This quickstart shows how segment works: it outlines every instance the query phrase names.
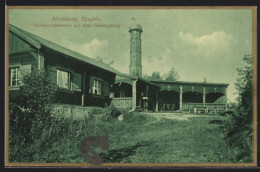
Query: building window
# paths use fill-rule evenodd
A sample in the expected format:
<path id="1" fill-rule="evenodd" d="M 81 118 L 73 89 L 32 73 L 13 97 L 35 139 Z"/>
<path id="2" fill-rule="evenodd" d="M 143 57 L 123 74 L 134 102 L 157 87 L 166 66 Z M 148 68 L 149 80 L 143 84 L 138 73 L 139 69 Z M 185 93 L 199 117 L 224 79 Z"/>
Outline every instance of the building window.
<path id="1" fill-rule="evenodd" d="M 101 91 L 102 83 L 100 80 L 93 79 L 93 90 L 92 88 L 93 92 L 92 93 L 94 94 L 101 95 Z"/>
<path id="2" fill-rule="evenodd" d="M 71 76 L 70 72 L 62 70 L 59 70 L 58 68 L 57 73 L 57 86 L 61 88 L 67 89 L 71 89 L 71 82 L 70 84 L 71 80 L 70 78 Z"/>
<path id="3" fill-rule="evenodd" d="M 19 67 L 11 67 L 13 68 L 9 68 L 9 86 L 16 86 L 20 85 L 20 82 L 18 74 L 19 70 Z"/>

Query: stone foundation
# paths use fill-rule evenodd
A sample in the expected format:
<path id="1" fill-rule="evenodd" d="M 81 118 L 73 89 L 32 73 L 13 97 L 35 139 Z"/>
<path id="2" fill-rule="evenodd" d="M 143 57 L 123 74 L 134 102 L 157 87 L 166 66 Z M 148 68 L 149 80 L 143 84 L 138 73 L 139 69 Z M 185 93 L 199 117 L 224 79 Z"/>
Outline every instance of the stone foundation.
<path id="1" fill-rule="evenodd" d="M 52 111 L 52 113 L 54 116 L 66 118 L 73 118 L 71 119 L 81 120 L 87 117 L 91 114 L 102 114 L 103 110 L 103 108 L 97 107 L 86 107 L 74 105 L 62 104 L 54 104 Z"/>

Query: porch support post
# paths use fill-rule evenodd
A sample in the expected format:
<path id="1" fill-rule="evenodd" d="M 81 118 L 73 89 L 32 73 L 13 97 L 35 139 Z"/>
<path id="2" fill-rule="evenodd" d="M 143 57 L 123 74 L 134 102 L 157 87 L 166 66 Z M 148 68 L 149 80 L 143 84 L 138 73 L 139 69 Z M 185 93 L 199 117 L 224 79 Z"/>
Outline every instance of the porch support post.
<path id="1" fill-rule="evenodd" d="M 203 104 L 205 107 L 206 103 L 206 87 L 204 85 L 203 90 Z"/>
<path id="2" fill-rule="evenodd" d="M 183 93 L 182 88 L 182 84 L 180 87 L 180 94 L 179 103 L 180 107 L 179 110 L 182 111 L 182 91 Z"/>
<path id="3" fill-rule="evenodd" d="M 38 51 L 38 70 L 44 69 L 44 57 L 42 53 L 41 55 L 39 48 Z"/>
<path id="4" fill-rule="evenodd" d="M 146 96 L 147 98 L 145 106 L 146 110 L 148 110 L 149 102 L 150 101 L 148 95 L 149 97 L 149 86 L 147 84 L 146 91 Z"/>
<path id="5" fill-rule="evenodd" d="M 149 86 L 147 84 L 146 89 L 146 97 L 148 97 L 149 90 Z"/>
<path id="6" fill-rule="evenodd" d="M 156 109 L 155 109 L 157 113 L 158 111 L 158 90 L 156 90 Z"/>
<path id="7" fill-rule="evenodd" d="M 84 70 L 82 80 L 82 96 L 81 105 L 84 106 L 85 105 L 85 101 L 86 89 L 86 82 L 85 84 L 86 77 L 85 79 L 86 75 L 86 73 Z"/>
<path id="8" fill-rule="evenodd" d="M 133 104 L 132 105 L 132 109 L 135 110 L 136 108 L 136 84 L 137 80 L 134 80 L 132 86 L 132 93 L 133 101 L 132 99 Z"/>

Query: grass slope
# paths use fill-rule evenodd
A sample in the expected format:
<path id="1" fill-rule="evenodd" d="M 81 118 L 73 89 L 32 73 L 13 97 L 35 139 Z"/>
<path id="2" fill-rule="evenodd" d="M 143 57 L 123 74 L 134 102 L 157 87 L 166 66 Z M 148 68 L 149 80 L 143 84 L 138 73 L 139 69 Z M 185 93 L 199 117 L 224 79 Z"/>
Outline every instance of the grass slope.
<path id="1" fill-rule="evenodd" d="M 231 150 L 224 139 L 224 135 L 221 131 L 221 125 L 214 121 L 226 120 L 222 117 L 200 117 L 188 118 L 191 120 L 174 120 L 165 118 L 157 119 L 152 119 L 146 116 L 148 119 L 141 121 L 139 125 L 134 125 L 130 132 L 122 133 L 120 137 L 117 134 L 110 137 L 110 149 L 115 150 L 121 150 L 122 156 L 120 159 L 109 159 L 109 156 L 104 156 L 108 163 L 117 161 L 122 162 L 151 163 L 151 162 L 168 163 L 194 163 L 201 162 L 199 163 L 208 162 L 234 162 L 234 151 Z M 124 157 L 125 151 L 131 151 L 130 155 Z M 116 135 L 121 139 L 115 138 Z"/>
<path id="2" fill-rule="evenodd" d="M 83 138 L 93 136 L 108 136 L 109 142 L 109 150 L 105 151 L 96 146 L 91 147 L 104 159 L 104 162 L 156 163 L 205 163 L 209 162 L 213 163 L 222 162 L 235 162 L 235 156 L 236 152 L 230 148 L 224 139 L 224 135 L 221 131 L 222 126 L 221 121 L 225 120 L 225 117 L 218 116 L 214 117 L 192 117 L 187 120 L 180 120 L 154 117 L 154 116 L 137 113 L 124 115 L 124 121 L 113 120 L 108 122 L 103 121 L 95 117 L 84 121 L 77 121 L 65 120 L 58 127 L 53 126 L 49 131 L 43 131 L 42 140 L 38 144 L 28 145 L 22 148 L 19 144 L 10 146 L 10 162 L 61 162 L 67 163 L 72 162 L 84 162 L 80 152 L 80 145 Z M 21 147 L 24 155 L 19 158 Z"/>

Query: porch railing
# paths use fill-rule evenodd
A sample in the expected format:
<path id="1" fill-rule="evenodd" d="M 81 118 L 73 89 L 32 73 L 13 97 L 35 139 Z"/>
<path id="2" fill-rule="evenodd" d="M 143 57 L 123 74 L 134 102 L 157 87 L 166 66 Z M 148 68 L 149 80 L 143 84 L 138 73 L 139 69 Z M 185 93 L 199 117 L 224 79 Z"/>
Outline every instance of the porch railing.
<path id="1" fill-rule="evenodd" d="M 226 104 L 220 103 L 204 103 L 206 104 L 200 103 L 186 103 L 184 102 L 182 107 L 182 111 L 186 111 L 194 113 L 219 113 L 227 110 Z"/>
<path id="2" fill-rule="evenodd" d="M 133 101 L 132 97 L 123 97 L 119 98 L 114 98 L 112 99 L 112 103 L 115 107 L 120 108 L 129 109 L 127 108 L 131 109 L 132 107 Z"/>

